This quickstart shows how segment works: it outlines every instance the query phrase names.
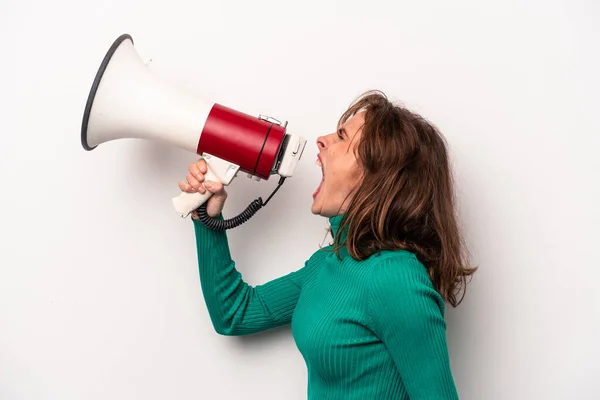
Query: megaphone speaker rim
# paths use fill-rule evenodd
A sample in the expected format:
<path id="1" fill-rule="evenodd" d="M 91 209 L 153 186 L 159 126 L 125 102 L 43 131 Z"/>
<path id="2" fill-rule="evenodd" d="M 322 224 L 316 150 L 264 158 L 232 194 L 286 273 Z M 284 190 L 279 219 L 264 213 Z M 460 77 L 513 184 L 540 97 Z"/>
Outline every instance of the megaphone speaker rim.
<path id="1" fill-rule="evenodd" d="M 97 72 L 90 91 L 87 100 L 82 123 L 81 136 L 81 143 L 83 148 L 88 151 L 94 150 L 97 146 L 89 146 L 87 139 L 87 135 L 88 123 L 96 94 L 105 71 L 112 57 L 122 42 L 129 40 L 133 43 L 132 35 L 126 34 L 121 34 L 113 43 L 107 52 Z"/>

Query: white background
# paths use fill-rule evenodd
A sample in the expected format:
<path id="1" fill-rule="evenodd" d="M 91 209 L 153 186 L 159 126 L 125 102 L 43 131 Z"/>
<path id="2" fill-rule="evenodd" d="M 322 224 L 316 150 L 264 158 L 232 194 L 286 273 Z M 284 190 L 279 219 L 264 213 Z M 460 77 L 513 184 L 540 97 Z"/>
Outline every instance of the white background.
<path id="1" fill-rule="evenodd" d="M 192 223 L 176 217 L 169 202 L 194 155 L 146 141 L 116 141 L 85 153 L 79 141 L 81 118 L 92 79 L 109 45 L 122 33 L 131 33 L 142 56 L 157 73 L 212 100 L 254 115 L 261 113 L 289 121 L 289 130 L 307 137 L 310 142 L 296 174 L 254 219 L 229 234 L 232 252 L 245 279 L 255 285 L 299 268 L 324 239 L 327 220 L 310 214 L 311 194 L 321 178 L 315 163 L 315 137 L 333 130 L 340 114 L 363 90 L 379 89 L 435 122 L 449 140 L 456 174 L 461 220 L 474 262 L 480 267 L 461 306 L 447 309 L 448 337 L 454 375 L 461 399 L 596 399 L 600 390 L 600 350 L 599 171 L 599 4 L 593 0 L 533 1 L 280 1 L 144 1 L 4 0 L 0 3 L 0 179 L 2 190 L 0 258 L 0 399 L 305 399 L 307 371 L 288 328 L 244 338 L 219 337 L 212 329 L 199 286 Z M 241 176 L 232 185 L 225 213 L 231 217 L 256 197 L 268 195 L 278 180 L 255 182 Z"/>

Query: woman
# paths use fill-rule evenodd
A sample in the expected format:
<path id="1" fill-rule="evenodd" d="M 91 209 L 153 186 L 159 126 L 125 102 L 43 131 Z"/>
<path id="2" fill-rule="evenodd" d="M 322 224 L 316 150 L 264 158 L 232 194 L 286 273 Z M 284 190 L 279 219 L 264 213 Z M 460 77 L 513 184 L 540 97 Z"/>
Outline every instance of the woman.
<path id="1" fill-rule="evenodd" d="M 313 195 L 312 212 L 329 219 L 333 245 L 316 251 L 299 270 L 255 287 L 244 282 L 231 257 L 225 232 L 208 230 L 193 214 L 202 290 L 214 328 L 221 335 L 246 335 L 291 323 L 293 336 L 308 368 L 308 399 L 458 399 L 451 371 L 445 334 L 444 301 L 456 307 L 460 302 L 457 296 L 474 270 L 466 267 L 455 214 L 452 183 L 446 146 L 440 133 L 426 120 L 404 108 L 394 105 L 380 92 L 369 92 L 359 98 L 340 118 L 337 132 L 316 139 L 319 151 L 317 164 L 322 168 L 323 180 Z M 204 181 L 205 163 L 201 160 L 190 165 L 186 180 L 179 183 L 180 190 L 189 192 L 209 190 L 214 193 L 207 204 L 207 214 L 219 218 L 227 195 L 220 183 Z"/>

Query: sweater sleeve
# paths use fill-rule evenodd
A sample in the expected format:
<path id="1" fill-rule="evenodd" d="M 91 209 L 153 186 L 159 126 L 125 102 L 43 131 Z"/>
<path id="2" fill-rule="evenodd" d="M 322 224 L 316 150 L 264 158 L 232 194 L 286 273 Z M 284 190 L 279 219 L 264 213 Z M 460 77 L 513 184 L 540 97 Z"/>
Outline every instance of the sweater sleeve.
<path id="1" fill-rule="evenodd" d="M 414 256 L 400 256 L 402 257 L 385 258 L 375 266 L 369 289 L 369 313 L 371 317 L 374 331 L 389 351 L 401 376 L 411 400 L 440 400 L 459 399 L 451 371 L 446 339 L 446 328 L 443 312 L 444 303 L 440 295 L 435 291 L 424 266 Z"/>
<path id="2" fill-rule="evenodd" d="M 241 274 L 235 267 L 235 263 L 231 258 L 226 232 L 212 230 L 206 227 L 200 221 L 193 220 L 196 242 L 200 280 L 203 294 L 212 323 L 217 333 L 229 336 L 246 335 L 273 328 L 290 323 L 292 315 L 304 281 L 310 272 L 309 261 L 306 262 L 303 268 L 255 287 L 251 286 L 244 281 Z"/>

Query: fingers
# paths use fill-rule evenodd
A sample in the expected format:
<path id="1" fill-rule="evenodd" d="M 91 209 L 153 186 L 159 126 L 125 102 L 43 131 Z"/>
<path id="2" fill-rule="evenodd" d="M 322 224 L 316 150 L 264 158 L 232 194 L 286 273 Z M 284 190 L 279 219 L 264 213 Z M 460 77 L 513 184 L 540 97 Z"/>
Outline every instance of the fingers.
<path id="1" fill-rule="evenodd" d="M 195 191 L 195 189 L 186 181 L 181 181 L 177 183 L 181 191 L 190 193 L 194 193 Z"/>
<path id="2" fill-rule="evenodd" d="M 207 172 L 207 165 L 204 159 L 200 159 L 197 161 L 189 164 L 188 166 L 188 170 L 197 180 L 202 181 L 203 177 Z"/>
<path id="3" fill-rule="evenodd" d="M 200 181 L 199 181 L 191 175 L 191 173 L 186 174 L 186 180 L 179 181 L 178 184 L 179 189 L 185 192 L 192 193 L 198 192 L 201 193 L 205 193 L 206 189 L 203 186 Z"/>
<path id="4" fill-rule="evenodd" d="M 201 193 L 205 193 L 206 191 L 201 183 L 205 180 L 204 174 L 208 171 L 207 170 L 206 162 L 202 159 L 201 159 L 188 165 L 188 173 L 186 176 L 187 183 L 189 187 L 185 184 L 183 185 L 187 190 L 185 191 L 193 190 Z"/>
<path id="5" fill-rule="evenodd" d="M 189 185 L 196 191 L 200 193 L 205 193 L 206 191 L 202 184 L 204 180 L 204 176 L 199 174 L 200 178 L 198 180 L 197 177 L 193 176 L 191 172 L 186 175 L 186 179 Z"/>
<path id="6" fill-rule="evenodd" d="M 206 161 L 202 158 L 201 158 L 195 163 L 200 173 L 205 174 L 207 173 L 207 166 Z"/>

